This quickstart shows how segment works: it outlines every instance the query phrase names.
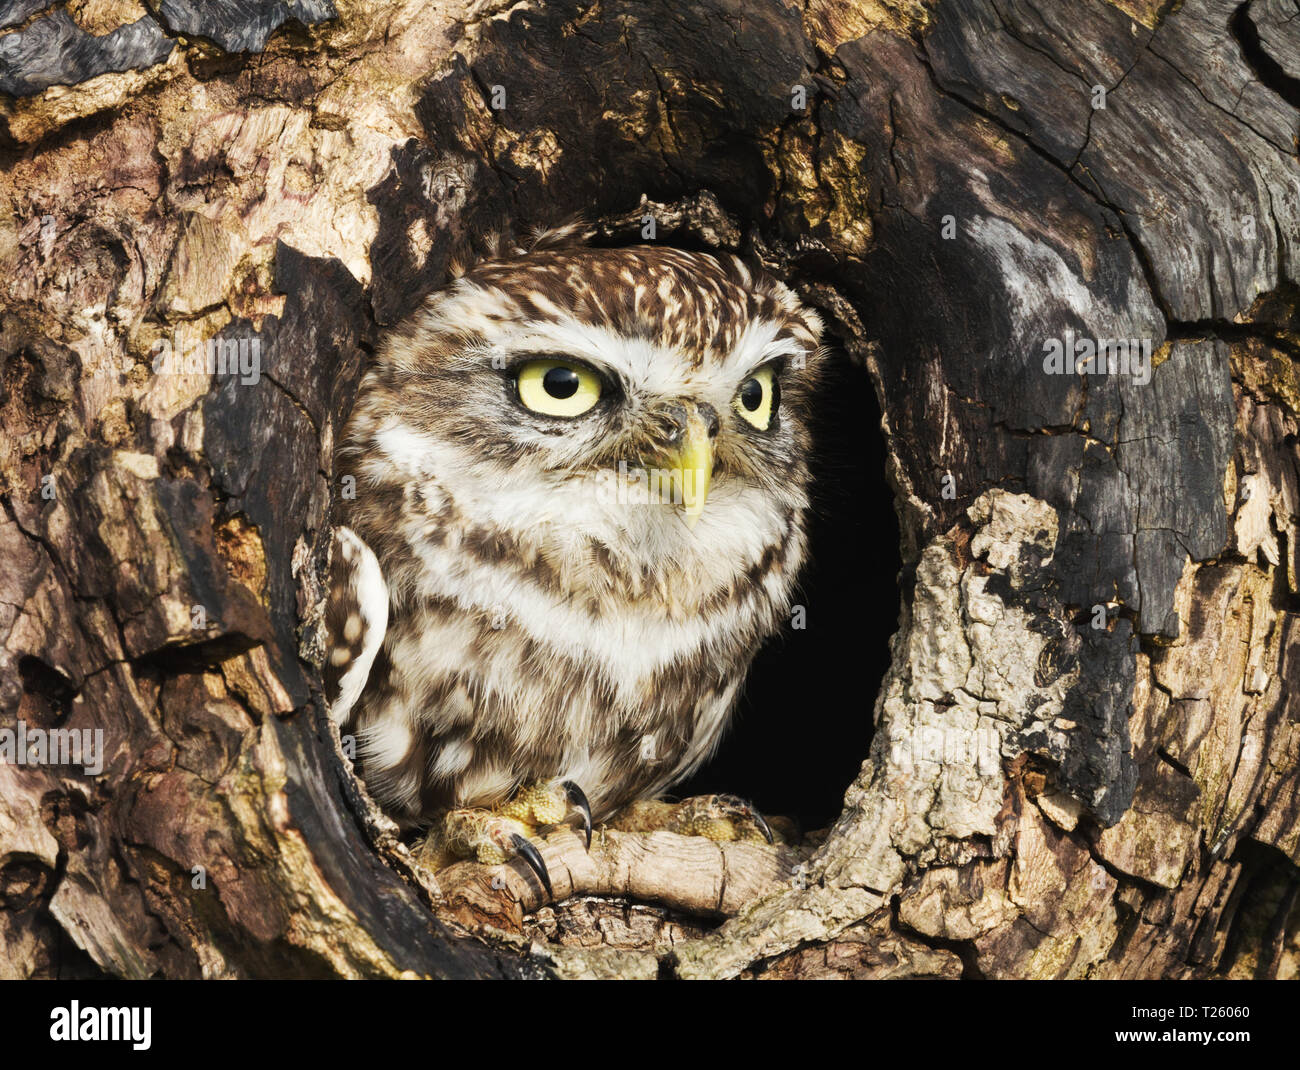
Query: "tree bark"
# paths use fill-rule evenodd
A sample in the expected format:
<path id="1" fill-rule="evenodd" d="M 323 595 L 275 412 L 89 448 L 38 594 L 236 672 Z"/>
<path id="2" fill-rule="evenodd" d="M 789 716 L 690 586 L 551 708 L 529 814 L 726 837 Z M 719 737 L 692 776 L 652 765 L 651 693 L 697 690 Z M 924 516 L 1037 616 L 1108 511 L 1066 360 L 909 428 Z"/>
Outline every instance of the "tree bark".
<path id="1" fill-rule="evenodd" d="M 0 331 L 0 729 L 103 731 L 103 771 L 43 761 L 0 762 L 0 971 L 13 976 L 1272 977 L 1300 973 L 1297 678 L 1300 163 L 1300 23 L 1293 2 L 955 0 L 456 3 L 284 0 L 249 21 L 244 5 L 163 0 L 0 3 L 0 253 L 6 293 Z M 638 239 L 643 214 L 655 216 L 658 240 L 681 240 L 756 256 L 825 313 L 835 340 L 875 383 L 902 540 L 899 628 L 873 714 L 875 736 L 839 818 L 822 838 L 773 849 L 609 831 L 589 855 L 565 834 L 545 845 L 562 905 L 544 905 L 523 870 L 462 866 L 431 878 L 365 795 L 323 710 L 319 671 L 337 438 L 374 341 L 445 279 L 450 259 L 488 234 L 578 214 L 600 221 L 607 240 Z M 1080 339 L 1133 339 L 1134 362 L 1109 374 L 1048 374 L 1046 357 Z M 233 368 L 204 364 L 210 341 Z"/>

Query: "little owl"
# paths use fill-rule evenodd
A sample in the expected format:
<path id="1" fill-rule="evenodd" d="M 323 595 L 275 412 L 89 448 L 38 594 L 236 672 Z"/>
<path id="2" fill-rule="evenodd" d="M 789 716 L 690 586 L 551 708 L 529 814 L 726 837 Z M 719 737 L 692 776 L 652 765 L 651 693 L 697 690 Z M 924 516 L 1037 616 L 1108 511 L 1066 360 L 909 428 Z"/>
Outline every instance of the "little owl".
<path id="1" fill-rule="evenodd" d="M 821 321 L 784 286 L 738 259 L 657 246 L 590 248 L 572 226 L 544 235 L 530 247 L 484 260 L 432 297 L 385 340 L 362 382 L 340 452 L 341 470 L 356 482 L 336 539 L 327 618 L 330 647 L 326 679 L 334 721 L 356 737 L 360 773 L 371 793 L 403 827 L 429 827 L 441 857 L 497 862 L 519 854 L 550 889 L 545 866 L 527 836 L 577 813 L 587 828 L 635 801 L 652 799 L 702 765 L 719 742 L 755 651 L 784 622 L 805 556 L 810 408 L 819 365 Z M 733 796 L 711 801 L 751 819 L 767 834 L 763 819 Z"/>

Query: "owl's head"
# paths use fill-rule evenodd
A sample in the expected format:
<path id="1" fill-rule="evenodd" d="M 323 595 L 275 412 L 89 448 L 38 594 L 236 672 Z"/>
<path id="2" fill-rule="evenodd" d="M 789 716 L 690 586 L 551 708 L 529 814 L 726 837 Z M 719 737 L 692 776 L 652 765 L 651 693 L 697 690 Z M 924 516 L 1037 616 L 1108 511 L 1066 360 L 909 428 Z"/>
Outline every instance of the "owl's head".
<path id="1" fill-rule="evenodd" d="M 424 480 L 498 530 L 527 531 L 537 525 L 613 548 L 639 546 L 659 555 L 694 554 L 704 540 L 752 560 L 757 548 L 774 544 L 806 506 L 809 408 L 819 365 L 821 321 L 780 282 L 750 270 L 740 259 L 655 246 L 604 248 L 542 244 L 520 255 L 483 262 L 438 293 L 387 339 L 365 381 L 349 437 L 361 480 L 392 480 L 395 466 L 409 483 Z"/>

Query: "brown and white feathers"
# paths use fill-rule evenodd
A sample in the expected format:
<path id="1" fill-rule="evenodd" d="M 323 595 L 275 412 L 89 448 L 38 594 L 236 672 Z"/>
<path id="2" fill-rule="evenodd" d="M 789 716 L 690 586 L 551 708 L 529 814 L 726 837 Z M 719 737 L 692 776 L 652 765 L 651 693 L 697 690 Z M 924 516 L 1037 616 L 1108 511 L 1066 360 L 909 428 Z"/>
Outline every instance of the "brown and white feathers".
<path id="1" fill-rule="evenodd" d="M 417 824 L 449 806 L 496 806 L 526 783 L 562 777 L 583 787 L 598 818 L 637 798 L 658 794 L 705 761 L 720 739 L 754 652 L 783 622 L 805 553 L 810 401 L 819 362 L 820 321 L 781 284 L 750 271 L 740 260 L 662 247 L 594 248 L 550 240 L 521 255 L 482 262 L 437 294 L 386 339 L 363 381 L 341 452 L 342 467 L 357 480 L 338 535 L 329 615 L 331 714 L 357 737 L 361 773 L 374 796 L 404 824 Z M 775 404 L 763 428 L 763 398 Z"/>

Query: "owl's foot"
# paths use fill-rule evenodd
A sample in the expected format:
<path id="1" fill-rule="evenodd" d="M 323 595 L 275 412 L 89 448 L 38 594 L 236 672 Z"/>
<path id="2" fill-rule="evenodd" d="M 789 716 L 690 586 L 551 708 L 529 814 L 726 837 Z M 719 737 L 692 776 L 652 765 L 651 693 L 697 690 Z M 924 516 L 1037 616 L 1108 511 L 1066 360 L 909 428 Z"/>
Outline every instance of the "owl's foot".
<path id="1" fill-rule="evenodd" d="M 553 892 L 547 867 L 538 849 L 531 841 L 541 828 L 565 823 L 574 813 L 581 819 L 588 848 L 592 833 L 590 806 L 583 791 L 573 782 L 556 780 L 537 783 L 524 788 L 508 802 L 494 809 L 462 808 L 447 811 L 418 851 L 421 862 L 436 870 L 460 860 L 471 859 L 487 865 L 501 865 L 515 858 L 522 860 L 535 872 L 550 898 Z"/>
<path id="2" fill-rule="evenodd" d="M 536 826 L 557 825 L 565 822 L 575 812 L 582 820 L 586 843 L 589 848 L 592 836 L 592 822 L 590 806 L 585 794 L 577 784 L 568 780 L 553 780 L 533 784 L 523 789 L 507 803 L 497 808 L 496 812 L 506 817 Z"/>
<path id="3" fill-rule="evenodd" d="M 774 842 L 773 832 L 764 818 L 750 803 L 734 795 L 720 794 L 692 797 L 677 803 L 654 800 L 645 800 L 631 803 L 618 813 L 608 826 L 614 829 L 631 832 L 668 831 L 690 836 L 701 836 L 716 841 Z"/>

